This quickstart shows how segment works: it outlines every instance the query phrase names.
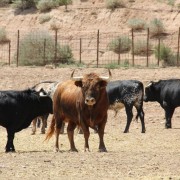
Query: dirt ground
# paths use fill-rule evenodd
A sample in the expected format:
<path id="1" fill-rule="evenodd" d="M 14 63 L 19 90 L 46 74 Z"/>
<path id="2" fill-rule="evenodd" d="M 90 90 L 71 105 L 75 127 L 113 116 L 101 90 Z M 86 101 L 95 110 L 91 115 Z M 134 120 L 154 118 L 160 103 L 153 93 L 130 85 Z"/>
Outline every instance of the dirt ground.
<path id="1" fill-rule="evenodd" d="M 113 110 L 108 112 L 108 120 L 105 131 L 105 143 L 108 153 L 102 153 L 98 152 L 98 135 L 91 132 L 89 143 L 91 152 L 83 152 L 84 140 L 83 135 L 75 133 L 75 143 L 79 152 L 69 152 L 69 144 L 67 134 L 60 135 L 61 152 L 54 153 L 54 145 L 55 139 L 53 136 L 49 142 L 44 142 L 45 135 L 40 134 L 40 129 L 37 129 L 36 135 L 31 135 L 31 127 L 16 133 L 14 142 L 17 153 L 5 153 L 4 149 L 6 142 L 6 132 L 4 128 L 0 126 L 0 179 L 15 180 L 13 179 L 35 180 L 50 179 L 54 180 L 61 179 L 95 179 L 99 180 L 114 179 L 146 179 L 150 180 L 159 179 L 180 179 L 180 108 L 176 109 L 172 122 L 172 129 L 164 129 L 164 112 L 158 103 L 144 103 L 146 129 L 146 133 L 142 135 L 140 122 L 133 121 L 130 127 L 130 132 L 126 134 L 123 133 L 126 121 L 126 116 L 123 108 L 115 118 Z M 41 81 L 48 80 L 54 80 L 63 81 L 69 79 L 72 68 L 62 68 L 50 69 L 43 67 L 39 68 L 35 67 L 0 67 L 0 90 L 6 90 L 10 89 L 17 90 L 28 88 Z M 135 69 L 133 68 L 127 69 L 118 69 L 112 70 L 113 80 L 122 79 L 136 79 L 142 81 L 146 86 L 150 80 L 155 80 L 173 78 L 180 78 L 180 68 L 174 68 Z M 91 72 L 97 72 L 98 74 L 107 75 L 108 73 L 106 69 L 94 69 L 78 69 L 76 72 L 77 75 Z"/>

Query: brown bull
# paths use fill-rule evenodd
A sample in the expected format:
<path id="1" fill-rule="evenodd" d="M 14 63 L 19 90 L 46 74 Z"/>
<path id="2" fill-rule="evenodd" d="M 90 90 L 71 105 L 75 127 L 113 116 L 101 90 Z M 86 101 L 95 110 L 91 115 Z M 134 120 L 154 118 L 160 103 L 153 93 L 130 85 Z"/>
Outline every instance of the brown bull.
<path id="1" fill-rule="evenodd" d="M 48 132 L 46 138 L 47 139 L 51 138 L 55 131 L 56 141 L 55 145 L 56 151 L 59 151 L 59 141 L 58 143 L 59 138 L 60 130 L 62 126 L 63 122 L 68 122 L 67 132 L 70 144 L 70 151 L 77 151 L 74 142 L 74 130 L 77 125 L 81 127 L 84 133 L 85 143 L 85 151 L 89 150 L 89 146 L 88 141 L 90 135 L 89 128 L 90 127 L 98 131 L 99 139 L 99 152 L 106 152 L 106 149 L 103 138 L 104 136 L 104 131 L 107 120 L 108 100 L 106 89 L 107 82 L 110 77 L 105 77 L 99 76 L 94 73 L 87 74 L 82 77 L 73 77 L 74 71 L 71 76 L 72 80 L 69 80 L 59 85 L 54 94 L 53 101 L 53 111 L 54 115 Z M 111 73 L 109 70 L 109 74 L 111 77 Z"/>

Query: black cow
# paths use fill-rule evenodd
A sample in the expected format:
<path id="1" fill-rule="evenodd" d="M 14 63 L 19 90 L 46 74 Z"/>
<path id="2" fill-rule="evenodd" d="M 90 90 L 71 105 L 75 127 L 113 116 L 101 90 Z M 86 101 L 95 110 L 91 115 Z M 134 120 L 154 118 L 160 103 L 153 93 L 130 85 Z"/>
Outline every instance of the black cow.
<path id="1" fill-rule="evenodd" d="M 145 88 L 145 92 L 144 101 L 146 102 L 150 101 L 152 102 L 157 101 L 161 106 L 164 109 L 165 113 L 166 122 L 165 125 L 166 128 L 171 128 L 171 119 L 173 115 L 174 111 L 176 107 L 180 106 L 180 79 L 171 79 L 167 80 L 161 80 L 157 82 L 152 82 Z"/>
<path id="2" fill-rule="evenodd" d="M 130 124 L 132 120 L 133 116 L 133 112 L 132 111 L 134 105 L 137 111 L 136 120 L 139 116 L 140 117 L 142 128 L 142 133 L 145 133 L 144 113 L 143 108 L 143 103 L 144 87 L 142 83 L 142 82 L 135 80 L 117 80 L 119 81 L 115 81 L 109 82 L 106 88 L 109 100 L 109 109 L 112 109 L 116 111 L 116 114 L 118 110 L 124 107 L 125 107 L 126 112 L 127 116 L 127 123 L 125 128 L 124 133 L 127 133 L 129 130 Z"/>
<path id="3" fill-rule="evenodd" d="M 13 141 L 15 133 L 20 131 L 28 127 L 34 118 L 40 115 L 42 115 L 46 113 L 52 113 L 52 101 L 50 97 L 46 95 L 41 90 L 38 92 L 32 89 L 26 89 L 28 90 L 20 91 L 0 91 L 0 125 L 6 128 L 8 136 L 8 138 L 7 143 L 5 148 L 7 153 L 8 152 L 14 152 L 15 150 L 13 143 Z"/>

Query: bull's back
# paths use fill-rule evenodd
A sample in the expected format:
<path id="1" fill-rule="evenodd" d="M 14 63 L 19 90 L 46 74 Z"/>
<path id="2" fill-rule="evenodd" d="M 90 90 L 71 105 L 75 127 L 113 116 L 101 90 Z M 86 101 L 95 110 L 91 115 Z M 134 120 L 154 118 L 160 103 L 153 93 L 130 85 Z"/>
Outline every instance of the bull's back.
<path id="1" fill-rule="evenodd" d="M 53 103 L 55 113 L 56 112 L 60 113 L 61 116 L 65 116 L 66 118 L 73 119 L 77 119 L 77 106 L 78 100 L 80 101 L 82 97 L 81 91 L 79 87 L 77 87 L 74 83 L 74 81 L 68 81 L 64 82 L 58 86 L 54 94 Z"/>
<path id="2" fill-rule="evenodd" d="M 162 88 L 161 92 L 161 96 L 162 100 L 163 100 L 171 104 L 172 105 L 176 106 L 180 106 L 180 80 L 178 79 L 176 80 L 168 80 L 164 82 L 165 84 Z"/>

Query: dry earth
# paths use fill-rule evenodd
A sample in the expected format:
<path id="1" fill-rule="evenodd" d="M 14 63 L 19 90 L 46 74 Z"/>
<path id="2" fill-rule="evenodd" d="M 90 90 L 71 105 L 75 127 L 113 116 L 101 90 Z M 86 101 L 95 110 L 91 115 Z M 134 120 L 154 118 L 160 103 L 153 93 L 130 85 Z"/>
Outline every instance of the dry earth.
<path id="1" fill-rule="evenodd" d="M 75 134 L 75 142 L 79 152 L 77 153 L 68 152 L 69 148 L 68 138 L 66 133 L 60 136 L 61 152 L 57 153 L 53 152 L 55 138 L 54 137 L 48 142 L 43 142 L 46 136 L 41 134 L 38 128 L 36 135 L 32 136 L 30 127 L 16 134 L 15 141 L 16 153 L 5 153 L 4 149 L 6 142 L 6 132 L 4 128 L 0 126 L 0 179 L 14 180 L 19 179 L 29 180 L 56 179 L 130 179 L 180 179 L 180 108 L 175 111 L 172 122 L 173 128 L 168 130 L 164 128 L 164 113 L 158 103 L 144 103 L 146 130 L 145 134 L 141 134 L 141 123 L 133 121 L 130 127 L 130 132 L 126 134 L 123 133 L 126 121 L 126 116 L 124 110 L 121 110 L 115 118 L 114 112 L 109 111 L 108 116 L 108 120 L 105 131 L 105 142 L 108 152 L 106 153 L 98 153 L 98 135 L 92 132 L 90 136 L 90 152 L 83 152 L 84 140 L 83 135 Z M 68 68 L 60 69 L 48 69 L 43 67 L 39 68 L 35 67 L 30 68 L 24 67 L 0 67 L 0 90 L 14 89 L 18 90 L 28 88 L 41 81 L 46 80 L 57 80 L 61 81 L 69 78 L 72 69 Z M 122 79 L 136 79 L 141 81 L 146 85 L 150 80 L 154 80 L 180 77 L 180 68 L 137 69 L 118 69 L 112 70 L 113 80 Z M 77 74 L 92 72 L 96 72 L 100 74 L 107 75 L 107 69 L 78 69 Z"/>

